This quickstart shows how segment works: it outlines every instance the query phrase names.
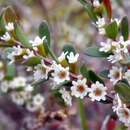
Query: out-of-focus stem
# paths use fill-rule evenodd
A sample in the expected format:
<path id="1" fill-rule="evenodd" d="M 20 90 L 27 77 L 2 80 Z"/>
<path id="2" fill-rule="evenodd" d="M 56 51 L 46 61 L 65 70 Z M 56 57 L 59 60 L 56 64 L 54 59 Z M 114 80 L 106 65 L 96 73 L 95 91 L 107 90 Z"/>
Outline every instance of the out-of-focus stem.
<path id="1" fill-rule="evenodd" d="M 87 120 L 85 118 L 85 112 L 84 108 L 83 101 L 82 99 L 77 99 L 78 108 L 79 112 L 80 121 L 82 129 L 83 130 L 88 130 Z"/>

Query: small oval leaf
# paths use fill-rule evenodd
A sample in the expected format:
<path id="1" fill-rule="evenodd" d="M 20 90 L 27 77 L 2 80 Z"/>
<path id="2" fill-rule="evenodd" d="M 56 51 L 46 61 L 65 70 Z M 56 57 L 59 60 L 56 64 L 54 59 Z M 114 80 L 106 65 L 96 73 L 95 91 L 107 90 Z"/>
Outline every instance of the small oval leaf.
<path id="1" fill-rule="evenodd" d="M 127 40 L 129 36 L 129 29 L 128 18 L 126 17 L 124 17 L 121 22 L 120 27 L 122 36 L 124 37 L 124 40 Z"/>
<path id="2" fill-rule="evenodd" d="M 17 24 L 15 24 L 15 30 L 14 28 L 15 34 L 17 38 L 21 43 L 23 46 L 31 49 L 32 47 L 32 46 L 29 42 L 28 38 L 26 36 L 22 31 L 19 25 Z"/>
<path id="3" fill-rule="evenodd" d="M 122 99 L 127 102 L 130 102 L 130 86 L 128 85 L 124 82 L 118 82 L 114 87 L 115 91 L 119 94 Z"/>
<path id="4" fill-rule="evenodd" d="M 106 32 L 106 34 L 109 38 L 114 39 L 115 39 L 118 33 L 118 26 L 116 21 L 113 21 L 113 22 L 106 26 L 105 30 Z"/>
<path id="5" fill-rule="evenodd" d="M 88 47 L 85 52 L 86 55 L 94 57 L 100 57 L 104 58 L 109 56 L 111 54 L 109 53 L 100 52 L 98 47 Z"/>

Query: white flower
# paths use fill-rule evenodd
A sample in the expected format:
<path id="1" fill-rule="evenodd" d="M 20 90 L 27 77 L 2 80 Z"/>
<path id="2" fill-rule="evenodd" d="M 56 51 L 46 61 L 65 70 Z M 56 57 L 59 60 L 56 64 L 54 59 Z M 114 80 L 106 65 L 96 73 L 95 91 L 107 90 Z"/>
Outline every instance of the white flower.
<path id="1" fill-rule="evenodd" d="M 102 46 L 99 50 L 99 51 L 104 52 L 109 52 L 110 51 L 112 46 L 111 43 L 112 42 L 109 38 L 105 44 L 105 42 L 101 42 L 100 45 Z"/>
<path id="2" fill-rule="evenodd" d="M 58 61 L 61 62 L 64 60 L 65 60 L 66 56 L 68 52 L 64 53 L 63 51 L 59 57 L 58 56 Z"/>
<path id="3" fill-rule="evenodd" d="M 122 106 L 122 102 L 118 94 L 116 94 L 113 101 L 113 104 L 112 108 L 114 112 L 116 112 L 118 108 Z"/>
<path id="4" fill-rule="evenodd" d="M 117 18 L 116 18 L 112 19 L 111 18 L 111 22 L 116 21 L 116 22 L 119 27 L 121 20 Z"/>
<path id="5" fill-rule="evenodd" d="M 106 25 L 105 20 L 104 18 L 98 18 L 98 21 L 96 21 L 96 25 L 98 29 L 99 33 L 99 34 L 104 35 L 106 32 L 104 26 Z"/>
<path id="6" fill-rule="evenodd" d="M 72 98 L 69 92 L 64 89 L 66 88 L 63 88 L 58 91 L 62 94 L 62 97 L 65 103 L 70 106 L 72 105 Z"/>
<path id="7" fill-rule="evenodd" d="M 121 53 L 117 53 L 115 52 L 114 54 L 109 56 L 108 58 L 107 56 L 108 61 L 111 61 L 109 62 L 114 63 L 119 62 L 124 60 L 124 56 L 126 56 L 122 54 L 124 53 L 119 52 Z"/>
<path id="8" fill-rule="evenodd" d="M 35 80 L 39 80 L 44 78 L 47 79 L 48 77 L 48 73 L 53 69 L 50 67 L 46 66 L 43 60 L 42 59 L 41 64 L 39 64 L 33 68 L 35 69 L 34 72 L 34 78 Z"/>
<path id="9" fill-rule="evenodd" d="M 96 81 L 96 83 L 91 85 L 91 87 L 90 91 L 89 96 L 93 102 L 94 101 L 97 100 L 97 101 L 106 100 L 106 97 L 105 97 L 107 93 L 106 92 L 107 88 L 102 84 L 98 82 L 100 81 Z"/>
<path id="10" fill-rule="evenodd" d="M 127 79 L 127 80 L 129 83 L 130 85 L 130 70 L 127 70 L 124 75 L 123 78 Z"/>
<path id="11" fill-rule="evenodd" d="M 130 110 L 124 106 L 123 107 L 119 107 L 116 112 L 118 116 L 119 120 L 127 126 L 129 126 L 130 124 Z"/>
<path id="12" fill-rule="evenodd" d="M 36 105 L 32 102 L 27 102 L 26 106 L 27 110 L 31 111 L 29 112 L 34 112 L 38 110 L 39 110 L 39 106 Z"/>
<path id="13" fill-rule="evenodd" d="M 100 5 L 100 4 L 99 0 L 94 0 L 93 3 L 94 8 L 95 7 L 99 7 Z"/>
<path id="14" fill-rule="evenodd" d="M 14 23 L 10 22 L 12 23 L 9 22 L 5 27 L 7 31 L 11 31 L 14 30 Z"/>
<path id="15" fill-rule="evenodd" d="M 78 60 L 79 54 L 78 53 L 74 55 L 74 53 L 72 52 L 70 52 L 69 55 L 67 55 L 68 62 L 71 64 L 72 63 L 76 63 Z"/>
<path id="16" fill-rule="evenodd" d="M 36 47 L 42 44 L 43 44 L 43 42 L 46 38 L 46 36 L 45 36 L 41 38 L 38 36 L 36 36 L 33 42 L 32 40 L 28 41 L 31 43 L 33 47 Z"/>
<path id="17" fill-rule="evenodd" d="M 15 56 L 19 56 L 23 54 L 23 49 L 18 45 L 19 46 L 15 46 L 14 45 L 13 50 L 10 54 L 9 52 L 7 57 L 10 61 L 10 63 L 16 62 L 15 61 Z"/>
<path id="18" fill-rule="evenodd" d="M 23 89 L 27 92 L 32 92 L 34 90 L 33 86 L 32 86 L 29 84 Z"/>
<path id="19" fill-rule="evenodd" d="M 1 92 L 6 93 L 7 93 L 7 92 L 9 88 L 9 84 L 11 84 L 7 81 L 2 81 L 0 85 L 0 88 Z"/>
<path id="20" fill-rule="evenodd" d="M 121 68 L 114 66 L 113 66 L 109 73 L 108 77 L 109 77 L 111 82 L 113 82 L 113 84 L 116 84 L 118 81 L 122 79 L 122 68 Z"/>
<path id="21" fill-rule="evenodd" d="M 12 88 L 14 88 L 25 87 L 26 85 L 26 78 L 22 77 L 15 77 L 11 83 Z"/>
<path id="22" fill-rule="evenodd" d="M 43 105 L 44 99 L 42 95 L 40 94 L 38 94 L 33 97 L 33 101 L 34 105 L 41 107 Z"/>
<path id="23" fill-rule="evenodd" d="M 30 58 L 35 56 L 34 52 L 28 49 L 26 49 L 26 53 L 28 53 L 22 57 L 26 60 Z"/>
<path id="24" fill-rule="evenodd" d="M 98 28 L 99 34 L 101 35 L 105 35 L 106 33 L 105 28 Z"/>
<path id="25" fill-rule="evenodd" d="M 105 24 L 105 19 L 103 18 L 98 18 L 98 21 L 96 21 L 96 24 L 98 28 L 103 28 L 104 27 L 106 23 Z"/>
<path id="26" fill-rule="evenodd" d="M 45 77 L 45 73 L 43 69 L 43 66 L 40 64 L 39 64 L 33 68 L 35 69 L 34 72 L 34 80 L 39 80 L 44 78 Z"/>
<path id="27" fill-rule="evenodd" d="M 84 97 L 85 96 L 86 96 L 89 91 L 89 89 L 87 85 L 86 84 L 86 79 L 79 79 L 76 81 L 72 81 L 73 86 L 71 88 L 71 92 L 72 96 L 76 96 L 75 97 L 83 99 Z"/>
<path id="28" fill-rule="evenodd" d="M 4 77 L 4 72 L 2 71 L 0 71 L 0 81 L 2 81 Z"/>
<path id="29" fill-rule="evenodd" d="M 69 67 L 63 68 L 65 67 L 63 67 L 59 64 L 53 63 L 52 65 L 52 69 L 54 69 L 54 72 L 52 74 L 54 82 L 56 82 L 57 84 L 64 83 L 62 82 L 66 81 L 70 80 L 69 73 Z"/>
<path id="30" fill-rule="evenodd" d="M 125 53 L 129 53 L 128 52 L 127 46 L 130 45 L 130 40 L 124 41 L 124 40 L 123 36 L 120 36 L 118 43 L 118 45 L 116 49 L 116 51 L 117 53 L 121 51 Z"/>
<path id="31" fill-rule="evenodd" d="M 11 40 L 11 37 L 9 33 L 7 32 L 0 38 L 3 40 L 7 42 Z"/>
<path id="32" fill-rule="evenodd" d="M 18 105 L 23 105 L 25 101 L 24 100 L 23 95 L 21 95 L 21 94 L 16 92 L 12 92 L 11 95 L 11 97 L 12 101 Z"/>

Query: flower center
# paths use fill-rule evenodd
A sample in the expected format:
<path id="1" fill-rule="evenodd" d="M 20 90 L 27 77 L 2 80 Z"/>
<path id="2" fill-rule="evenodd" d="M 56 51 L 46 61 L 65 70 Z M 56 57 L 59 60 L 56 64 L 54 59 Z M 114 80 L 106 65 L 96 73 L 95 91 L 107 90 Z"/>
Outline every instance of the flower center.
<path id="1" fill-rule="evenodd" d="M 98 88 L 97 87 L 94 91 L 94 92 L 96 96 L 100 96 L 102 94 L 102 90 Z"/>
<path id="2" fill-rule="evenodd" d="M 77 92 L 78 90 L 81 94 L 82 93 L 86 90 L 85 89 L 83 85 L 78 85 L 77 88 Z"/>
<path id="3" fill-rule="evenodd" d="M 120 72 L 116 72 L 114 75 L 115 79 L 118 79 L 120 76 Z"/>
<path id="4" fill-rule="evenodd" d="M 66 72 L 64 71 L 60 71 L 58 74 L 58 76 L 62 79 L 66 77 Z"/>
<path id="5" fill-rule="evenodd" d="M 125 110 L 124 111 L 124 115 L 127 119 L 129 116 L 129 112 Z"/>

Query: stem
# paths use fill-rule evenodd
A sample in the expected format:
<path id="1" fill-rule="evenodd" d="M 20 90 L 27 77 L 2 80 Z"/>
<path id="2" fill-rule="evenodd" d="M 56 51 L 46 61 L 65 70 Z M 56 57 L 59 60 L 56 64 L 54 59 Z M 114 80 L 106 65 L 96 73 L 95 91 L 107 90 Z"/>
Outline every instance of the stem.
<path id="1" fill-rule="evenodd" d="M 77 99 L 78 107 L 79 111 L 80 121 L 82 129 L 83 130 L 88 130 L 87 120 L 85 118 L 85 112 L 84 108 L 83 101 L 82 99 Z"/>
<path id="2" fill-rule="evenodd" d="M 59 63 L 58 59 L 57 58 L 51 49 L 48 47 L 48 50 L 50 55 L 53 59 L 54 60 L 58 63 Z"/>

